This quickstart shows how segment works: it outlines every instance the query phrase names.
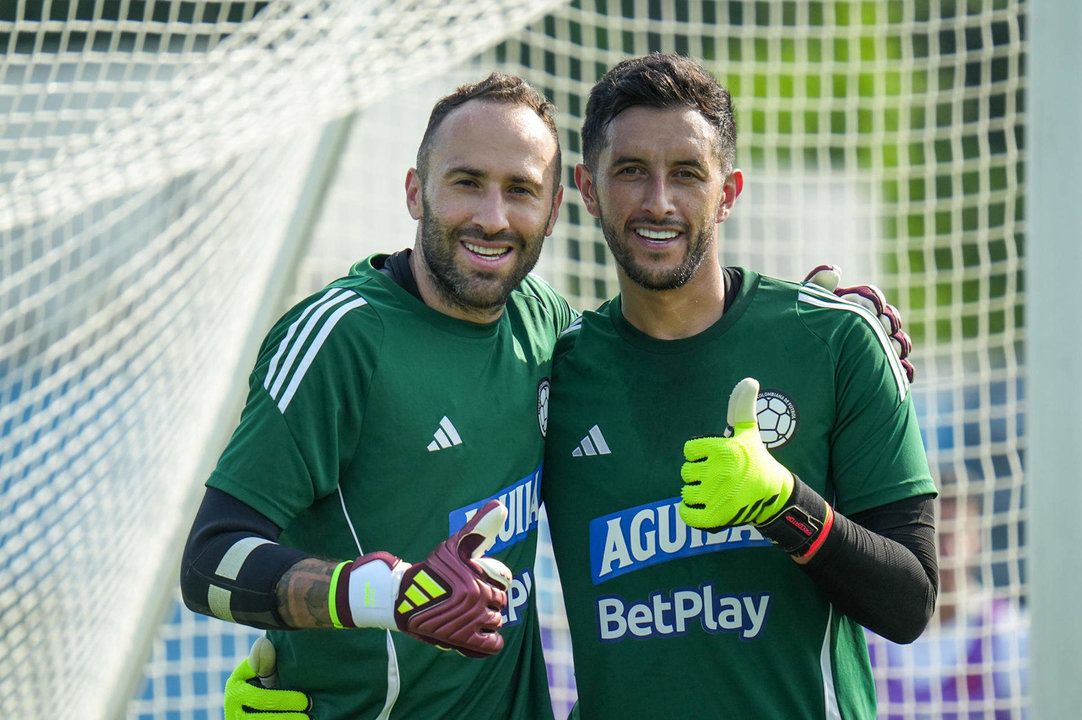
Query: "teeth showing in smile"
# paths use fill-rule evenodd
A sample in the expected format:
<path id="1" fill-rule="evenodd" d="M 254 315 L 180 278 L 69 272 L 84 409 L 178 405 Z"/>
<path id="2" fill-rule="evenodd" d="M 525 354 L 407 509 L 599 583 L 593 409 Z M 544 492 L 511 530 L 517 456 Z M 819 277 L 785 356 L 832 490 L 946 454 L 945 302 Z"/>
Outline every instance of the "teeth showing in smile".
<path id="1" fill-rule="evenodd" d="M 472 244 L 470 243 L 464 243 L 465 247 L 470 251 L 478 255 L 491 258 L 501 257 L 509 252 L 511 248 L 490 248 Z"/>
<path id="2" fill-rule="evenodd" d="M 635 231 L 642 237 L 652 240 L 658 240 L 660 241 L 673 239 L 679 235 L 679 232 L 674 230 L 668 230 L 660 231 L 641 228 Z"/>

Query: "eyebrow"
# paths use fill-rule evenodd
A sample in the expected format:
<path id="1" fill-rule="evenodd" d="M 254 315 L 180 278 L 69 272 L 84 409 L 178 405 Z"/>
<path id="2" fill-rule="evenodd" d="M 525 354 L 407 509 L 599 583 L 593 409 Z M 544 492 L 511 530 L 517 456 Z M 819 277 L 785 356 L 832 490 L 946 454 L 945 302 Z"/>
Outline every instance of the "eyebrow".
<path id="1" fill-rule="evenodd" d="M 446 170 L 445 177 L 461 174 L 480 179 L 484 179 L 489 177 L 490 173 L 471 166 L 462 165 L 460 166 L 454 166 Z M 538 181 L 522 175 L 514 174 L 507 179 L 513 184 L 519 184 L 537 188 L 543 187 L 544 181 Z"/>
<path id="2" fill-rule="evenodd" d="M 704 171 L 708 168 L 704 163 L 696 159 L 683 159 L 671 164 L 674 167 L 690 167 Z M 644 163 L 644 161 L 641 157 L 632 155 L 625 155 L 614 159 L 611 163 L 615 166 L 627 164 Z"/>

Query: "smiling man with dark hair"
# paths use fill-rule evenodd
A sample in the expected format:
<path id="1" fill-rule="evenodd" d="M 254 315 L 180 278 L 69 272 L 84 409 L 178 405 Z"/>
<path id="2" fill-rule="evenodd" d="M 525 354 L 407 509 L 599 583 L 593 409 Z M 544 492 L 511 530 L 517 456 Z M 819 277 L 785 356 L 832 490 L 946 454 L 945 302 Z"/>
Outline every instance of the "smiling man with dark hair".
<path id="1" fill-rule="evenodd" d="M 557 341 L 543 487 L 572 638 L 580 716 L 589 720 L 693 714 L 702 717 L 872 720 L 875 716 L 875 691 L 861 625 L 905 643 L 922 633 L 934 606 L 937 585 L 932 504 L 935 494 L 910 397 L 907 374 L 877 314 L 811 283 L 787 282 L 720 264 L 718 226 L 730 215 L 743 188 L 743 172 L 734 166 L 735 128 L 729 95 L 700 64 L 674 55 L 653 55 L 620 62 L 592 88 L 583 128 L 584 161 L 575 176 L 587 210 L 598 219 L 617 266 L 620 295 L 576 321 Z"/>

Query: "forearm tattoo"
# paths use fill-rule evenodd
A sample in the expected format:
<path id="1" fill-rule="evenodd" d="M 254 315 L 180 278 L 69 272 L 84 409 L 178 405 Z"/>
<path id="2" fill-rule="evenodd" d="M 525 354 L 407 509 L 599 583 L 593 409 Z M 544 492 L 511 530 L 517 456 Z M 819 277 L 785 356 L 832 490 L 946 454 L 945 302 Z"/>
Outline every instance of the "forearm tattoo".
<path id="1" fill-rule="evenodd" d="M 276 590 L 279 612 L 284 622 L 291 628 L 297 629 L 308 628 L 332 628 L 328 602 L 330 583 L 336 564 L 315 558 L 307 558 L 296 563 L 285 572 L 276 586 Z"/>

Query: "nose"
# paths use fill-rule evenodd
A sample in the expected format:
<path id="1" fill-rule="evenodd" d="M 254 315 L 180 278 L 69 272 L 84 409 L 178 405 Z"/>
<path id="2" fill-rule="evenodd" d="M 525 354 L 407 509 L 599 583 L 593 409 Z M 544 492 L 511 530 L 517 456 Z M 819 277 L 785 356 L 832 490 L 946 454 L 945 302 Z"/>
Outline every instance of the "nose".
<path id="1" fill-rule="evenodd" d="M 670 189 L 664 177 L 659 176 L 651 180 L 645 187 L 642 205 L 645 212 L 654 219 L 663 219 L 675 213 L 676 209 L 671 196 Z"/>
<path id="2" fill-rule="evenodd" d="M 473 220 L 483 231 L 487 235 L 493 235 L 509 229 L 509 223 L 506 205 L 500 188 L 492 188 L 483 194 L 475 211 Z"/>

